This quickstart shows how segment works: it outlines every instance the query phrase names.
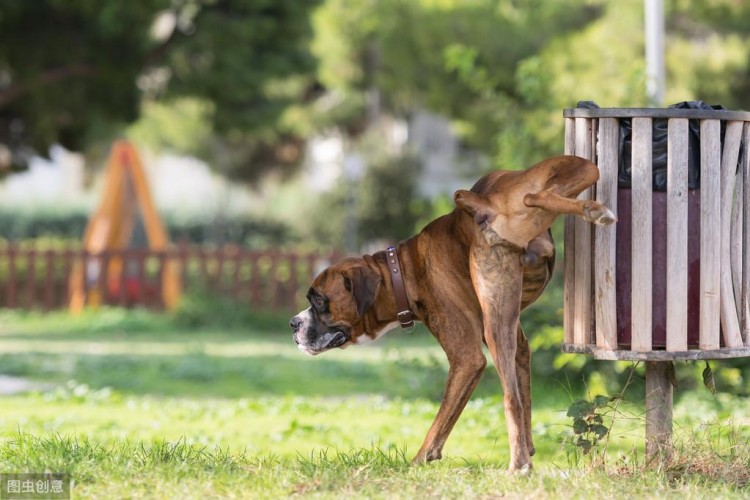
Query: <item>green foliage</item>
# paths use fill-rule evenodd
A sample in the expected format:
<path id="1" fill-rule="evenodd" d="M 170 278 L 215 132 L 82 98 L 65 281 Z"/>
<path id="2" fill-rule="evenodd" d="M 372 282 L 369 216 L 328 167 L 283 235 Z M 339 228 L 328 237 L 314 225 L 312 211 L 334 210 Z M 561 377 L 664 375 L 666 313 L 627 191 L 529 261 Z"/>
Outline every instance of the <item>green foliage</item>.
<path id="1" fill-rule="evenodd" d="M 81 314 L 73 315 L 66 310 L 51 312 L 0 309 L 0 334 L 10 331 L 22 335 L 26 334 L 39 335 L 49 333 L 64 335 L 68 334 L 98 337 L 102 334 L 111 334 L 115 335 L 145 332 L 149 334 L 174 329 L 169 316 L 144 309 L 128 309 L 112 307 L 101 307 L 97 309 L 85 309 Z"/>
<path id="2" fill-rule="evenodd" d="M 481 0 L 450 2 L 388 0 L 380 2 L 329 0 L 317 11 L 313 20 L 315 28 L 314 54 L 320 59 L 319 77 L 325 86 L 335 92 L 341 104 L 353 99 L 362 101 L 362 96 L 375 86 L 381 90 L 385 109 L 398 115 L 404 115 L 415 109 L 426 108 L 450 117 L 467 145 L 496 156 L 507 146 L 497 137 L 505 135 L 515 150 L 526 143 L 523 116 L 529 111 L 516 76 L 519 63 L 538 52 L 556 38 L 580 29 L 599 15 L 600 7 L 589 2 L 536 1 L 519 4 Z M 513 161 L 503 164 L 505 168 L 526 166 L 526 157 L 510 157 Z M 545 151 L 536 151 L 536 159 L 541 158 Z M 529 147 L 538 150 L 538 143 Z"/>
<path id="3" fill-rule="evenodd" d="M 522 168 L 560 151 L 562 140 L 561 108 L 572 107 L 578 100 L 594 100 L 605 106 L 646 106 L 643 21 L 643 5 L 637 2 L 526 2 L 522 4 L 476 0 L 468 2 L 449 2 L 388 0 L 380 2 L 329 0 L 314 14 L 315 54 L 320 60 L 319 79 L 336 94 L 340 105 L 355 99 L 359 104 L 372 87 L 379 87 L 385 109 L 399 116 L 422 106 L 450 117 L 466 144 L 490 155 L 501 168 Z M 750 43 L 745 36 L 747 7 L 741 2 L 710 2 L 703 0 L 682 0 L 667 5 L 667 66 L 668 74 L 667 103 L 698 98 L 732 107 L 748 107 L 747 76 L 750 65 Z M 363 105 L 349 107 L 358 117 L 364 113 Z"/>
<path id="4" fill-rule="evenodd" d="M 707 360 L 704 369 L 702 373 L 703 384 L 711 394 L 716 394 L 716 388 L 712 370 Z"/>
<path id="5" fill-rule="evenodd" d="M 285 246 L 295 242 L 297 238 L 290 227 L 286 224 L 267 217 L 239 216 L 210 219 L 172 216 L 168 214 L 162 220 L 172 241 L 196 244 L 211 243 L 218 244 L 233 243 L 254 249 Z M 51 239 L 77 245 L 81 240 L 90 215 L 81 212 L 46 209 L 29 211 L 15 211 L 3 208 L 0 211 L 0 240 L 34 242 L 26 240 L 34 240 L 41 243 Z"/>
<path id="6" fill-rule="evenodd" d="M 211 101 L 186 97 L 188 98 L 177 98 L 168 102 L 148 100 L 142 104 L 140 119 L 128 129 L 128 137 L 139 145 L 146 146 L 156 151 L 176 151 L 182 154 L 191 155 L 199 157 L 206 157 L 210 154 L 211 142 L 214 136 L 210 121 L 215 111 L 215 107 Z"/>
<path id="7" fill-rule="evenodd" d="M 81 212 L 46 210 L 25 211 L 11 210 L 3 207 L 0 211 L 0 239 L 13 241 L 31 239 L 46 238 L 50 237 L 75 241 L 81 239 L 88 221 L 88 215 Z"/>
<path id="8" fill-rule="evenodd" d="M 348 218 L 353 213 L 357 220 L 357 248 L 368 242 L 381 241 L 397 242 L 414 235 L 428 214 L 432 215 L 432 203 L 418 194 L 417 181 L 422 167 L 417 159 L 409 155 L 399 156 L 387 156 L 380 153 L 370 153 L 367 171 L 361 180 L 353 184 L 342 179 L 333 191 L 325 195 L 323 202 L 316 208 L 311 225 L 307 226 L 307 230 L 324 246 L 342 247 L 346 236 Z"/>
<path id="9" fill-rule="evenodd" d="M 403 117 L 422 107 L 449 117 L 466 145 L 492 156 L 496 165 L 518 168 L 560 151 L 562 122 L 559 110 L 585 98 L 609 107 L 645 105 L 642 3 L 593 0 L 516 2 L 408 0 L 325 0 L 318 1 L 215 0 L 120 2 L 65 2 L 47 0 L 5 4 L 0 15 L 0 71 L 7 82 L 0 94 L 0 140 L 15 153 L 14 163 L 22 162 L 28 143 L 42 153 L 55 141 L 79 150 L 111 137 L 141 114 L 145 119 L 128 133 L 151 146 L 200 155 L 229 177 L 253 182 L 269 168 L 288 173 L 302 160 L 303 140 L 322 129 L 335 128 L 356 139 L 370 122 L 376 89 L 382 111 Z M 693 0 L 667 2 L 667 102 L 698 98 L 736 108 L 749 106 L 750 41 L 746 38 L 748 9 L 744 2 Z"/>
<path id="10" fill-rule="evenodd" d="M 44 153 L 50 144 L 58 142 L 74 150 L 81 150 L 94 122 L 119 122 L 133 120 L 137 114 L 139 89 L 134 85 L 136 75 L 142 70 L 146 57 L 155 45 L 148 34 L 155 12 L 169 4 L 159 0 L 149 0 L 133 5 L 128 2 L 108 2 L 103 5 L 93 1 L 73 2 L 46 1 L 40 2 L 11 2 L 3 6 L 0 26 L 3 36 L 0 40 L 0 69 L 9 81 L 0 96 L 3 112 L 0 140 L 9 146 L 19 148 L 29 145 Z"/>
<path id="11" fill-rule="evenodd" d="M 417 221 L 429 205 L 428 201 L 419 198 L 416 190 L 418 177 L 421 172 L 421 166 L 418 160 L 409 156 L 391 158 L 378 159 L 370 165 L 362 181 L 358 186 L 357 208 L 359 213 L 360 235 L 361 241 L 380 239 L 387 239 L 391 241 L 400 241 L 413 235 Z"/>
<path id="12" fill-rule="evenodd" d="M 600 395 L 595 397 L 590 401 L 581 399 L 576 401 L 569 406 L 566 415 L 573 419 L 572 428 L 574 435 L 569 438 L 566 442 L 568 445 L 572 445 L 580 449 L 584 455 L 588 453 L 597 446 L 597 444 L 609 434 L 610 429 L 604 425 L 604 418 L 603 411 L 609 408 L 609 404 L 616 399 Z"/>
<path id="13" fill-rule="evenodd" d="M 50 144 L 59 143 L 73 150 L 82 150 L 97 140 L 109 140 L 124 125 L 138 118 L 141 99 L 166 101 L 190 99 L 204 104 L 201 114 L 218 134 L 215 139 L 219 151 L 237 145 L 237 152 L 217 158 L 224 172 L 237 177 L 254 177 L 263 166 L 250 161 L 268 153 L 275 157 L 275 146 L 282 139 L 294 136 L 294 124 L 284 119 L 284 113 L 310 89 L 315 63 L 305 45 L 311 34 L 308 16 L 315 1 L 277 0 L 193 0 L 182 2 L 154 0 L 139 2 L 66 2 L 49 0 L 32 2 L 12 2 L 3 6 L 0 18 L 0 71 L 7 82 L 0 94 L 0 141 L 12 149 L 16 166 L 23 161 L 28 145 L 43 155 Z M 161 131 L 159 142 L 181 142 Z"/>
<path id="14" fill-rule="evenodd" d="M 174 313 L 174 323 L 181 328 L 202 328 L 210 326 L 236 329 L 253 324 L 258 312 L 253 310 L 236 300 L 222 296 L 208 290 L 203 290 L 184 295 Z"/>

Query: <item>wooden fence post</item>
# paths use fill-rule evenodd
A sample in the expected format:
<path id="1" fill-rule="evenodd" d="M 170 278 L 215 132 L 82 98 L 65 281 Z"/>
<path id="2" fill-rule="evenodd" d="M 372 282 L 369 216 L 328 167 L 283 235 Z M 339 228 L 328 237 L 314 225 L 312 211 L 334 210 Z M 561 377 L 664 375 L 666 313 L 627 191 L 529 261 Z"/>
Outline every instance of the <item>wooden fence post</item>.
<path id="1" fill-rule="evenodd" d="M 673 402 L 673 390 L 668 371 L 672 369 L 672 361 L 646 361 L 646 454 L 648 462 L 655 460 L 665 463 L 671 459 L 672 453 L 672 424 Z"/>

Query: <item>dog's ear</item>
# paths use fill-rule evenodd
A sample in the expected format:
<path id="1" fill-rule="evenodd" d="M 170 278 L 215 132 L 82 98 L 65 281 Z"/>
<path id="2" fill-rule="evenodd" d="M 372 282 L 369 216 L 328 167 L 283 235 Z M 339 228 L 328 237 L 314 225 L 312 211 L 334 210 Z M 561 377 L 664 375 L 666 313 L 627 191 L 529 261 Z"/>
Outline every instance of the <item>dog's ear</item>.
<path id="1" fill-rule="evenodd" d="M 358 266 L 344 271 L 344 284 L 346 289 L 351 292 L 356 304 L 358 317 L 363 317 L 373 304 L 376 298 L 378 290 L 382 280 L 380 275 L 368 266 Z"/>
<path id="2" fill-rule="evenodd" d="M 486 197 L 470 191 L 464 190 L 459 190 L 454 193 L 454 201 L 457 207 L 465 211 L 472 216 L 475 222 L 481 226 L 486 222 L 492 219 L 494 215 L 493 210 L 489 201 Z"/>

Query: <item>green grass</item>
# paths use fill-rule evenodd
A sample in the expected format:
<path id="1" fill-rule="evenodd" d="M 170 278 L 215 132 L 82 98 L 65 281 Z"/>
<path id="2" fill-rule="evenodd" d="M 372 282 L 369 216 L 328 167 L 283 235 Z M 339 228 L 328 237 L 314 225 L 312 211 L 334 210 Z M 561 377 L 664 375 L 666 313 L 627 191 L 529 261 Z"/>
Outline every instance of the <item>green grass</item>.
<path id="1" fill-rule="evenodd" d="M 750 465 L 750 404 L 746 398 L 697 391 L 681 394 L 674 411 L 679 446 L 675 462 L 664 469 L 643 463 L 643 419 L 638 390 L 605 419 L 613 434 L 589 456 L 564 441 L 573 434 L 566 410 L 575 398 L 590 396 L 582 385 L 559 376 L 535 376 L 533 388 L 534 409 L 535 471 L 529 478 L 507 475 L 508 451 L 499 381 L 491 366 L 446 444 L 442 462 L 415 467 L 407 462 L 418 448 L 436 412 L 447 370 L 442 352 L 424 329 L 407 336 L 395 331 L 373 345 L 332 352 L 312 358 L 298 352 L 281 316 L 265 315 L 252 326 L 180 328 L 169 317 L 141 311 L 104 310 L 74 319 L 58 312 L 52 315 L 0 313 L 0 373 L 29 378 L 40 384 L 35 392 L 2 397 L 0 416 L 0 472 L 67 472 L 74 478 L 76 498 L 285 498 L 291 495 L 336 498 L 344 496 L 383 498 L 448 497 L 603 497 L 626 496 L 747 497 Z"/>

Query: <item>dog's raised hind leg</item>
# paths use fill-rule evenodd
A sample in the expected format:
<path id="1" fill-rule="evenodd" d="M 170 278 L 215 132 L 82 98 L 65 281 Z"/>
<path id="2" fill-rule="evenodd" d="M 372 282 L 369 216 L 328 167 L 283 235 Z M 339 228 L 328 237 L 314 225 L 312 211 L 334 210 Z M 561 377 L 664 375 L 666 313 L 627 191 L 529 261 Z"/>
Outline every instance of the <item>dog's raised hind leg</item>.
<path id="1" fill-rule="evenodd" d="M 529 207 L 535 207 L 544 209 L 551 212 L 580 216 L 588 222 L 601 225 L 608 225 L 614 223 L 617 219 L 610 209 L 598 202 L 593 200 L 579 200 L 563 196 L 555 192 L 554 188 L 550 188 L 536 193 L 527 194 L 524 198 L 524 204 Z"/>

